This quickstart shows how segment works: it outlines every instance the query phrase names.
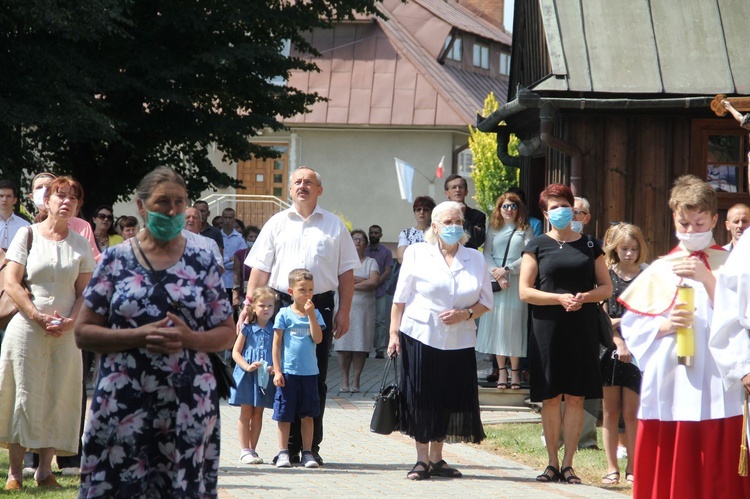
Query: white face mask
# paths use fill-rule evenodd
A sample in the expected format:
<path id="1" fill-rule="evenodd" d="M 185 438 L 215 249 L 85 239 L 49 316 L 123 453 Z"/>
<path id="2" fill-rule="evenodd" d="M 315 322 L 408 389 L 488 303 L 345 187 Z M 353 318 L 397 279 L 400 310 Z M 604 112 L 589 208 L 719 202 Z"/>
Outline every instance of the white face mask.
<path id="1" fill-rule="evenodd" d="M 583 222 L 581 221 L 575 221 L 575 220 L 571 222 L 571 230 L 577 233 L 581 233 L 583 228 Z"/>
<path id="2" fill-rule="evenodd" d="M 34 191 L 33 196 L 33 201 L 36 207 L 40 210 L 45 209 L 44 198 L 46 191 L 46 187 L 42 187 Z"/>
<path id="3" fill-rule="evenodd" d="M 710 245 L 713 238 L 713 234 L 711 230 L 705 232 L 695 233 L 686 233 L 674 232 L 677 238 L 688 251 L 693 252 L 705 249 Z"/>

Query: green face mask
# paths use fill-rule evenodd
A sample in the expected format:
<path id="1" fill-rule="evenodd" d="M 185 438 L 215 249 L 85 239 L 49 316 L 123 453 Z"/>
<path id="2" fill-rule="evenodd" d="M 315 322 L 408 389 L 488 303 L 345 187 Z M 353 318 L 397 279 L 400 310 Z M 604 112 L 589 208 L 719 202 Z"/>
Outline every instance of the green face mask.
<path id="1" fill-rule="evenodd" d="M 185 221 L 185 216 L 184 212 L 173 216 L 166 215 L 158 212 L 147 211 L 148 215 L 148 219 L 146 225 L 151 234 L 159 241 L 169 241 L 177 237 L 184 227 Z"/>

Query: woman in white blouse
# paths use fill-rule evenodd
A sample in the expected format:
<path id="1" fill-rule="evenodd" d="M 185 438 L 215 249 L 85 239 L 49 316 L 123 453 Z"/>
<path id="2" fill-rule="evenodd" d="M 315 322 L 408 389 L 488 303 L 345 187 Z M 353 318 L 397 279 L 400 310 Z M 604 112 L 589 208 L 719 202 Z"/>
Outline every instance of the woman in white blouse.
<path id="1" fill-rule="evenodd" d="M 405 251 L 392 309 L 388 354 L 402 354 L 401 383 L 402 400 L 400 430 L 416 440 L 417 462 L 407 476 L 411 480 L 422 480 L 431 476 L 460 477 L 461 472 L 448 466 L 441 456 L 444 442 L 480 442 L 484 437 L 479 411 L 475 353 L 476 327 L 474 319 L 491 309 L 493 300 L 489 273 L 482 253 L 462 246 L 469 236 L 464 233 L 461 205 L 448 200 L 434 207 L 431 226 L 425 233 L 425 242 L 409 246 Z"/>
<path id="2" fill-rule="evenodd" d="M 429 196 L 419 196 L 414 201 L 413 206 L 413 210 L 416 222 L 415 226 L 407 228 L 401 231 L 398 238 L 397 257 L 398 261 L 401 262 L 406 248 L 411 245 L 420 242 L 424 242 L 424 232 L 430 225 L 432 211 L 436 205 L 435 201 Z"/>

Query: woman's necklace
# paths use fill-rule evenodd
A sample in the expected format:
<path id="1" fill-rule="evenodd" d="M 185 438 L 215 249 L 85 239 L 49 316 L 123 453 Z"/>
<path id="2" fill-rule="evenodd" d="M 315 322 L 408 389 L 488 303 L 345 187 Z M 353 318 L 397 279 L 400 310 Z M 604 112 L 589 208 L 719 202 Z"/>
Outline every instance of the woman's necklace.
<path id="1" fill-rule="evenodd" d="M 97 240 L 99 244 L 99 246 L 104 248 L 108 247 L 108 241 L 109 243 L 108 236 L 109 235 L 105 235 L 104 237 L 97 236 Z"/>
<path id="2" fill-rule="evenodd" d="M 562 249 L 563 247 L 563 245 L 568 241 L 563 240 L 561 241 L 551 236 L 549 237 L 551 238 L 559 245 L 559 249 Z"/>

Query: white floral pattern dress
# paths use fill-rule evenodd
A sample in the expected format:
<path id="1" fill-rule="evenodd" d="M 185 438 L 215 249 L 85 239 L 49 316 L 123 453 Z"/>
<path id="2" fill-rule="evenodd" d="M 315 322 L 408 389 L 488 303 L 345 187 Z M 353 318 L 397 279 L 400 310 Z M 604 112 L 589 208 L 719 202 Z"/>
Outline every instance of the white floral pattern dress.
<path id="1" fill-rule="evenodd" d="M 178 497 L 201 498 L 217 496 L 220 436 L 219 401 L 211 363 L 207 354 L 190 350 L 171 355 L 157 354 L 139 348 L 102 355 L 95 389 L 84 434 L 79 498 L 98 497 Z M 130 244 L 116 245 L 105 252 L 84 294 L 84 304 L 96 313 L 107 317 L 106 325 L 113 329 L 138 327 L 164 318 L 168 309 L 182 317 L 194 331 L 210 330 L 231 315 L 231 306 L 222 283 L 219 268 L 210 252 L 202 251 L 188 241 L 181 259 L 171 268 L 153 274 L 139 263 Z"/>

